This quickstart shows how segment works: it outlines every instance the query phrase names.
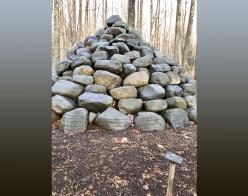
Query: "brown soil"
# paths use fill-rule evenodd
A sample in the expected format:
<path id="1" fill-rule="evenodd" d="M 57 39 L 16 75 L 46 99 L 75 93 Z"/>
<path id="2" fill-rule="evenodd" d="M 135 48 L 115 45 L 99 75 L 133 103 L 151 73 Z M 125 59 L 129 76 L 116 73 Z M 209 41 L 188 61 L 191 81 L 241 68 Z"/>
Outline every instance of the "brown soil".
<path id="1" fill-rule="evenodd" d="M 164 157 L 164 153 L 168 150 L 184 157 L 183 165 L 179 166 L 177 164 L 174 184 L 173 195 L 186 196 L 190 195 L 193 196 L 196 191 L 197 179 L 197 126 L 193 124 L 183 129 L 167 129 L 163 132 L 143 132 L 132 129 L 125 131 L 110 132 L 102 130 L 96 127 L 92 127 L 86 133 L 64 134 L 63 131 L 57 128 L 53 128 L 52 135 L 52 181 L 53 195 L 70 195 L 75 196 L 80 195 L 111 196 L 115 196 L 119 195 L 124 196 L 163 196 L 166 194 L 168 171 L 169 163 Z M 121 141 L 122 137 L 127 137 L 127 143 Z"/>

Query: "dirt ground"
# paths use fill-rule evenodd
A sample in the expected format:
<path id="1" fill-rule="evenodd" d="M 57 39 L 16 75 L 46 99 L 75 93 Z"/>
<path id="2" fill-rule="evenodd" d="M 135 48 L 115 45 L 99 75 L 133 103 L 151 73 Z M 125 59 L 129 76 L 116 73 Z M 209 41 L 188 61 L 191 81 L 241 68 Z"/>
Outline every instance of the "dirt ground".
<path id="1" fill-rule="evenodd" d="M 173 195 L 177 196 L 192 196 L 196 193 L 197 179 L 197 127 L 194 123 L 183 129 L 176 130 L 169 128 L 162 132 L 155 131 L 153 132 L 143 132 L 133 129 L 125 131 L 118 131 L 114 132 L 101 130 L 100 128 L 92 126 L 86 133 L 64 134 L 62 130 L 58 128 L 53 128 L 52 133 L 52 187 L 53 195 L 94 196 L 164 196 L 166 193 L 169 162 L 165 160 L 164 155 L 167 150 L 174 152 L 184 158 L 183 164 L 176 167 Z"/>

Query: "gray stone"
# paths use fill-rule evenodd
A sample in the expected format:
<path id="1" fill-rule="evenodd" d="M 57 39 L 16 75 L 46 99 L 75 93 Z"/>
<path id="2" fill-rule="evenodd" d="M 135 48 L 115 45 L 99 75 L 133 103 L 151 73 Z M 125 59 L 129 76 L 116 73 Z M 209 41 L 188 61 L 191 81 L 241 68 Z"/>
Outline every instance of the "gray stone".
<path id="1" fill-rule="evenodd" d="M 155 50 L 154 53 L 155 58 L 162 57 L 163 56 L 161 52 L 159 50 Z"/>
<path id="2" fill-rule="evenodd" d="M 96 51 L 98 52 L 94 52 L 92 56 L 92 62 L 94 63 L 98 60 L 108 60 L 109 58 L 109 56 L 107 52 L 105 51 Z"/>
<path id="3" fill-rule="evenodd" d="M 94 71 L 92 68 L 92 67 L 85 65 L 77 67 L 76 67 L 73 72 L 73 75 L 86 75 L 90 76 L 93 75 Z"/>
<path id="4" fill-rule="evenodd" d="M 118 74 L 122 72 L 122 65 L 120 61 L 118 60 L 97 60 L 94 66 L 97 69 L 105 70 L 113 73 Z"/>
<path id="5" fill-rule="evenodd" d="M 106 130 L 113 131 L 124 130 L 130 127 L 131 123 L 131 118 L 118 111 L 113 108 L 109 108 L 107 109 L 99 115 L 97 117 L 95 120 L 95 123 L 100 127 Z"/>
<path id="6" fill-rule="evenodd" d="M 73 71 L 69 70 L 62 73 L 64 74 L 61 75 L 66 76 L 72 76 L 72 72 Z"/>
<path id="7" fill-rule="evenodd" d="M 85 132 L 87 128 L 88 124 L 88 112 L 86 109 L 80 108 L 78 108 L 71 111 L 67 112 L 63 115 L 63 116 L 61 120 L 61 126 L 65 133 L 72 132 Z"/>
<path id="8" fill-rule="evenodd" d="M 103 51 L 99 49 L 102 47 L 109 46 L 109 42 L 105 40 L 100 40 L 100 41 L 93 44 L 92 47 L 92 51 Z"/>
<path id="9" fill-rule="evenodd" d="M 139 97 L 143 99 L 144 100 L 145 100 L 162 99 L 165 95 L 165 89 L 159 85 L 157 84 L 149 84 L 143 87 L 141 87 L 138 89 L 139 95 Z"/>
<path id="10" fill-rule="evenodd" d="M 116 46 L 100 46 L 102 47 L 98 47 L 96 51 L 106 51 L 109 55 L 110 57 L 114 55 L 115 54 L 119 54 L 119 48 Z"/>
<path id="11" fill-rule="evenodd" d="M 149 79 L 149 75 L 144 71 L 139 71 L 141 72 L 136 72 L 132 73 L 125 78 L 123 82 L 123 85 L 126 86 L 133 86 L 138 87 L 143 86 L 147 84 L 148 84 Z"/>
<path id="12" fill-rule="evenodd" d="M 168 106 L 168 108 L 179 108 L 186 109 L 187 107 L 186 101 L 181 97 L 174 96 L 176 97 L 171 97 L 166 99 Z"/>
<path id="13" fill-rule="evenodd" d="M 125 40 L 126 41 L 135 40 L 135 35 L 133 34 L 121 34 L 115 37 L 117 38 L 121 38 Z"/>
<path id="14" fill-rule="evenodd" d="M 162 86 L 164 86 L 168 84 L 169 80 L 169 78 L 167 74 L 166 73 L 158 72 L 154 72 L 151 74 L 150 83 L 154 84 L 158 84 Z"/>
<path id="15" fill-rule="evenodd" d="M 159 115 L 155 113 L 151 112 L 139 112 L 137 117 L 134 119 L 134 123 L 136 128 L 142 131 L 161 131 L 165 130 L 166 124 L 164 119 Z"/>
<path id="16" fill-rule="evenodd" d="M 52 87 L 52 93 L 64 96 L 71 98 L 76 98 L 83 92 L 84 88 L 82 86 L 72 82 L 64 80 L 58 80 Z"/>
<path id="17" fill-rule="evenodd" d="M 168 64 L 168 58 L 164 56 L 160 57 L 154 58 L 154 64 Z"/>
<path id="18" fill-rule="evenodd" d="M 129 57 L 131 61 L 135 61 L 134 60 L 141 57 L 140 54 L 140 52 L 138 51 L 132 50 L 134 51 L 127 52 L 123 54 L 128 57 Z"/>
<path id="19" fill-rule="evenodd" d="M 81 56 L 90 60 L 91 60 L 91 54 L 87 52 L 86 53 L 84 48 L 79 48 L 76 52 L 77 55 L 80 56 Z"/>
<path id="20" fill-rule="evenodd" d="M 118 87 L 118 85 L 119 87 L 122 81 L 121 77 L 115 74 L 111 73 L 107 71 L 106 71 L 99 70 L 95 72 L 93 76 L 95 80 L 95 84 L 99 84 L 104 86 L 108 89 L 107 90 Z"/>
<path id="21" fill-rule="evenodd" d="M 98 84 L 92 84 L 85 87 L 85 92 L 90 92 L 95 93 L 106 94 L 107 90 L 106 87 Z"/>
<path id="22" fill-rule="evenodd" d="M 70 76 L 63 76 L 58 79 L 59 80 L 64 80 L 68 81 L 73 82 L 73 78 Z"/>
<path id="23" fill-rule="evenodd" d="M 126 33 L 126 29 L 119 27 L 110 27 L 106 29 L 105 32 L 106 34 L 110 34 L 114 36 L 118 36 L 117 35 Z"/>
<path id="24" fill-rule="evenodd" d="M 136 72 L 136 67 L 132 64 L 123 64 L 123 69 L 124 77 L 125 77 L 130 74 Z"/>
<path id="25" fill-rule="evenodd" d="M 72 61 L 68 59 L 64 60 L 63 60 L 57 63 L 55 68 L 57 75 L 61 76 L 63 72 L 64 72 L 70 69 L 70 67 L 73 62 L 74 61 Z"/>
<path id="26" fill-rule="evenodd" d="M 140 57 L 133 61 L 133 64 L 137 67 L 149 67 L 147 66 L 151 65 L 152 61 L 152 58 L 149 56 L 143 56 L 145 57 Z"/>
<path id="27" fill-rule="evenodd" d="M 100 39 L 104 39 L 108 41 L 111 41 L 113 39 L 113 35 L 109 34 L 103 34 L 100 38 Z"/>
<path id="28" fill-rule="evenodd" d="M 84 75 L 73 75 L 73 80 L 76 84 L 77 83 L 84 85 L 89 85 L 94 83 L 94 78 L 92 76 Z"/>
<path id="29" fill-rule="evenodd" d="M 167 108 L 167 104 L 166 100 L 160 99 L 155 99 L 157 100 L 146 101 L 145 104 L 145 109 L 148 111 L 155 112 L 159 112 L 166 109 Z"/>
<path id="30" fill-rule="evenodd" d="M 145 71 L 149 76 L 150 74 L 150 73 L 148 69 L 149 68 L 143 67 L 139 67 L 141 68 L 138 68 L 139 73 L 141 71 Z"/>
<path id="31" fill-rule="evenodd" d="M 186 102 L 188 107 L 197 107 L 197 101 L 195 96 L 189 95 L 187 96 L 184 97 L 184 98 Z"/>
<path id="32" fill-rule="evenodd" d="M 80 56 L 76 56 L 74 57 L 73 58 L 73 63 L 71 65 L 72 70 L 73 69 L 79 66 L 84 65 L 92 65 L 91 61 L 88 59 L 84 57 Z"/>
<path id="33" fill-rule="evenodd" d="M 129 27 L 125 22 L 121 21 L 117 21 L 111 26 L 114 27 L 121 27 L 127 30 L 129 29 Z"/>
<path id="34" fill-rule="evenodd" d="M 169 76 L 169 80 L 168 84 L 180 84 L 180 78 L 178 74 L 174 72 L 169 71 L 168 73 L 167 71 L 168 78 Z"/>
<path id="35" fill-rule="evenodd" d="M 95 34 L 95 36 L 99 38 L 104 34 L 105 30 L 103 29 L 99 29 Z"/>
<path id="36" fill-rule="evenodd" d="M 153 50 L 151 48 L 144 46 L 143 47 L 141 51 L 141 55 L 144 56 L 148 56 L 152 58 L 154 58 Z"/>
<path id="37" fill-rule="evenodd" d="M 97 93 L 86 92 L 79 96 L 78 101 L 78 106 L 81 107 L 86 108 L 88 111 L 97 113 L 102 111 L 109 107 L 112 107 L 113 103 L 113 98 L 110 96 Z"/>
<path id="38" fill-rule="evenodd" d="M 106 21 L 106 24 L 109 26 L 111 26 L 118 21 L 122 21 L 121 17 L 118 15 L 114 15 L 110 16 Z"/>
<path id="39" fill-rule="evenodd" d="M 183 90 L 180 86 L 176 85 L 167 85 L 165 89 L 166 91 L 166 96 L 167 98 L 177 96 L 182 96 L 183 94 Z"/>
<path id="40" fill-rule="evenodd" d="M 193 108 L 189 108 L 187 111 L 189 119 L 189 120 L 194 122 L 197 123 L 197 108 L 191 107 Z"/>
<path id="41" fill-rule="evenodd" d="M 139 99 L 129 98 L 127 99 L 123 99 L 119 100 L 118 105 L 119 110 L 123 113 L 126 114 L 131 114 L 141 111 L 143 104 L 143 103 L 142 99 Z"/>
<path id="42" fill-rule="evenodd" d="M 109 45 L 113 45 L 115 43 L 121 42 L 122 43 L 126 43 L 126 40 L 123 38 L 118 38 L 118 36 L 116 37 L 109 42 Z"/>
<path id="43" fill-rule="evenodd" d="M 52 78 L 51 76 L 52 82 L 52 86 L 59 78 L 59 77 L 54 70 L 53 72 L 52 70 Z"/>
<path id="44" fill-rule="evenodd" d="M 196 80 L 190 80 L 189 83 L 182 84 L 181 86 L 183 90 L 183 96 L 192 95 L 196 94 L 197 90 Z"/>
<path id="45" fill-rule="evenodd" d="M 118 47 L 119 49 L 119 53 L 122 54 L 129 52 L 130 50 L 126 44 L 122 42 L 116 42 L 118 43 L 114 43 L 111 45 Z"/>
<path id="46" fill-rule="evenodd" d="M 179 66 L 174 66 L 176 65 L 172 66 L 171 67 L 172 71 L 178 74 L 180 73 L 180 70 Z"/>
<path id="47" fill-rule="evenodd" d="M 113 98 L 117 100 L 131 98 L 137 98 L 137 89 L 133 86 L 124 86 L 116 88 L 110 90 L 110 94 Z"/>
<path id="48" fill-rule="evenodd" d="M 71 110 L 75 107 L 75 103 L 70 99 L 66 97 L 60 95 L 56 95 L 52 97 L 52 110 L 56 112 L 58 114 L 62 114 Z"/>
<path id="49" fill-rule="evenodd" d="M 131 62 L 130 61 L 129 57 L 126 56 L 121 54 L 114 54 L 111 58 L 111 60 L 117 60 L 121 62 L 122 64 L 126 64 Z"/>
<path id="50" fill-rule="evenodd" d="M 153 64 L 150 66 L 151 72 L 166 72 L 171 71 L 171 69 L 170 65 L 166 64 Z"/>
<path id="51" fill-rule="evenodd" d="M 94 122 L 97 116 L 98 115 L 92 112 L 90 112 L 89 114 L 89 118 L 88 122 L 89 120 L 89 125 L 92 125 Z"/>
<path id="52" fill-rule="evenodd" d="M 188 115 L 186 111 L 180 108 L 175 108 L 171 109 L 168 109 L 162 112 L 162 114 L 166 121 L 171 124 L 174 129 L 179 128 L 183 128 L 189 124 L 189 120 Z"/>

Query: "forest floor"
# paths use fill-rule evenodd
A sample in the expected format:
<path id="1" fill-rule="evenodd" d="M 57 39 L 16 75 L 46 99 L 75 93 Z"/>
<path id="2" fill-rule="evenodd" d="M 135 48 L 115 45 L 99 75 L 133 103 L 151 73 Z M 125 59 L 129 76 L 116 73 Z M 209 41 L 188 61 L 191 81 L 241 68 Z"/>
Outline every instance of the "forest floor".
<path id="1" fill-rule="evenodd" d="M 155 132 L 143 132 L 133 129 L 125 131 L 105 131 L 97 127 L 91 127 L 90 130 L 84 133 L 64 134 L 62 130 L 58 128 L 53 128 L 52 133 L 52 195 L 95 196 L 159 196 L 166 195 L 167 182 L 169 163 L 163 156 L 167 150 L 174 152 L 184 158 L 183 164 L 176 167 L 176 171 L 173 191 L 175 196 L 191 196 L 195 195 L 197 183 L 197 126 L 193 123 L 185 128 L 176 130 L 168 128 L 163 132 L 153 131 Z M 127 141 L 121 139 L 126 136 Z"/>

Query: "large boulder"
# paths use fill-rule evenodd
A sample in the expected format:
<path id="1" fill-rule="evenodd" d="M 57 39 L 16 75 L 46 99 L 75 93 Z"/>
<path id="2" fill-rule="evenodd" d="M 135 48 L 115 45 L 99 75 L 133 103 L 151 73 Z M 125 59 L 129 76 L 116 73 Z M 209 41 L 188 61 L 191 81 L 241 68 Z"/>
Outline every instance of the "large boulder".
<path id="1" fill-rule="evenodd" d="M 116 88 L 110 90 L 110 93 L 113 98 L 117 100 L 131 98 L 137 98 L 137 89 L 133 86 L 124 86 Z"/>
<path id="2" fill-rule="evenodd" d="M 167 74 L 166 73 L 158 72 L 154 72 L 151 74 L 150 83 L 154 84 L 158 84 L 162 86 L 163 86 L 167 85 L 170 80 Z"/>
<path id="3" fill-rule="evenodd" d="M 176 97 L 171 97 L 166 99 L 167 103 L 169 108 L 179 108 L 186 109 L 187 107 L 186 101 L 181 97 L 174 96 Z"/>
<path id="4" fill-rule="evenodd" d="M 127 52 L 123 54 L 128 57 L 129 57 L 130 60 L 133 61 L 136 59 L 141 57 L 140 52 L 138 51 L 132 50 L 134 51 Z"/>
<path id="5" fill-rule="evenodd" d="M 120 54 L 124 54 L 130 51 L 130 50 L 126 44 L 122 42 L 117 42 L 112 44 L 113 46 L 117 46 L 119 48 L 119 52 Z"/>
<path id="6" fill-rule="evenodd" d="M 107 109 L 99 115 L 97 117 L 95 120 L 95 123 L 100 127 L 106 130 L 113 131 L 124 130 L 130 127 L 131 123 L 131 118 L 125 115 L 117 110 L 113 108 L 109 108 Z"/>
<path id="7" fill-rule="evenodd" d="M 143 87 L 141 87 L 138 89 L 139 95 L 139 97 L 143 99 L 144 100 L 146 100 L 161 99 L 165 96 L 165 92 L 164 88 L 157 84 L 149 84 Z"/>
<path id="8" fill-rule="evenodd" d="M 143 100 L 141 99 L 127 98 L 129 99 L 123 99 L 119 100 L 118 105 L 119 110 L 123 113 L 126 114 L 131 114 L 141 111 L 143 104 Z"/>
<path id="9" fill-rule="evenodd" d="M 61 120 L 61 126 L 65 133 L 66 132 L 85 132 L 87 128 L 88 124 L 88 112 L 86 109 L 82 108 L 78 108 L 71 111 L 67 112 L 63 115 L 63 116 Z"/>
<path id="10" fill-rule="evenodd" d="M 165 130 L 166 124 L 164 119 L 159 115 L 155 113 L 151 112 L 139 112 L 137 117 L 134 119 L 134 123 L 136 128 L 141 130 L 142 131 L 161 131 Z"/>
<path id="11" fill-rule="evenodd" d="M 75 102 L 72 100 L 66 97 L 60 95 L 56 95 L 52 97 L 52 110 L 56 112 L 58 114 L 62 114 L 71 110 L 75 107 Z"/>
<path id="12" fill-rule="evenodd" d="M 84 66 L 80 66 L 75 68 L 73 71 L 73 75 L 89 75 L 89 76 L 93 75 L 94 71 L 92 68 L 92 67 L 85 65 Z"/>
<path id="13" fill-rule="evenodd" d="M 177 96 L 182 96 L 183 94 L 183 90 L 180 86 L 176 85 L 167 85 L 165 89 L 166 91 L 166 96 L 167 98 Z"/>
<path id="14" fill-rule="evenodd" d="M 78 106 L 81 107 L 86 108 L 88 111 L 98 113 L 96 112 L 100 112 L 113 105 L 113 98 L 110 96 L 102 94 L 96 93 L 86 92 L 79 96 L 78 101 Z"/>
<path id="15" fill-rule="evenodd" d="M 73 81 L 76 83 L 83 84 L 81 85 L 86 85 L 93 84 L 94 82 L 94 78 L 92 76 L 84 75 L 74 75 L 73 77 Z"/>
<path id="16" fill-rule="evenodd" d="M 150 65 L 151 72 L 166 72 L 171 71 L 171 69 L 170 65 L 166 64 L 151 64 L 151 67 Z"/>
<path id="17" fill-rule="evenodd" d="M 106 21 L 106 24 L 109 26 L 111 26 L 118 21 L 122 21 L 121 17 L 118 15 L 114 15 L 110 16 Z"/>
<path id="18" fill-rule="evenodd" d="M 106 87 L 98 84 L 89 84 L 91 85 L 87 85 L 85 88 L 85 92 L 90 92 L 95 93 L 106 94 L 107 90 Z"/>
<path id="19" fill-rule="evenodd" d="M 188 95 L 189 96 L 185 96 L 184 98 L 188 107 L 195 107 L 196 109 L 197 105 L 197 101 L 196 96 Z"/>
<path id="20" fill-rule="evenodd" d="M 120 61 L 118 60 L 97 60 L 94 66 L 96 69 L 105 70 L 109 71 L 113 73 L 118 74 L 122 72 L 122 65 Z"/>
<path id="21" fill-rule="evenodd" d="M 133 64 L 137 67 L 149 67 L 147 66 L 151 65 L 152 61 L 152 58 L 149 56 L 143 56 L 145 57 L 140 57 L 133 61 Z"/>
<path id="22" fill-rule="evenodd" d="M 145 109 L 148 111 L 155 112 L 159 112 L 166 109 L 167 108 L 167 104 L 166 100 L 161 99 L 158 99 L 154 100 L 146 101 L 144 105 L 145 105 Z"/>
<path id="23" fill-rule="evenodd" d="M 129 85 L 137 87 L 144 86 L 144 85 L 148 84 L 149 79 L 149 75 L 144 71 L 139 71 L 141 72 L 136 72 L 132 73 L 125 78 L 123 82 L 124 87 L 125 86 L 129 86 Z"/>
<path id="24" fill-rule="evenodd" d="M 111 60 L 115 60 L 119 61 L 123 64 L 131 63 L 130 62 L 129 56 L 128 58 L 127 56 L 120 54 L 114 54 L 111 58 Z"/>
<path id="25" fill-rule="evenodd" d="M 122 82 L 122 78 L 119 76 L 115 74 L 111 73 L 107 71 L 105 71 L 99 70 L 95 72 L 93 76 L 95 80 L 95 84 L 99 84 L 105 86 L 108 90 L 120 86 L 121 82 Z"/>
<path id="26" fill-rule="evenodd" d="M 69 81 L 63 80 L 58 80 L 52 87 L 52 93 L 64 96 L 71 98 L 76 98 L 83 92 L 84 88 L 84 87 L 80 85 Z"/>
<path id="27" fill-rule="evenodd" d="M 189 124 L 189 120 L 187 112 L 183 109 L 179 108 L 174 108 L 172 109 L 168 109 L 162 112 L 162 114 L 166 121 L 171 124 L 174 129 L 179 128 L 183 128 Z"/>
<path id="28" fill-rule="evenodd" d="M 92 56 L 92 62 L 94 63 L 98 60 L 108 60 L 109 58 L 109 56 L 107 52 L 105 51 L 97 51 L 93 53 Z"/>
<path id="29" fill-rule="evenodd" d="M 74 61 L 72 61 L 68 59 L 64 60 L 63 60 L 57 63 L 55 67 L 55 68 L 57 75 L 61 76 L 63 73 L 64 72 L 70 69 L 70 67 L 73 62 Z"/>

